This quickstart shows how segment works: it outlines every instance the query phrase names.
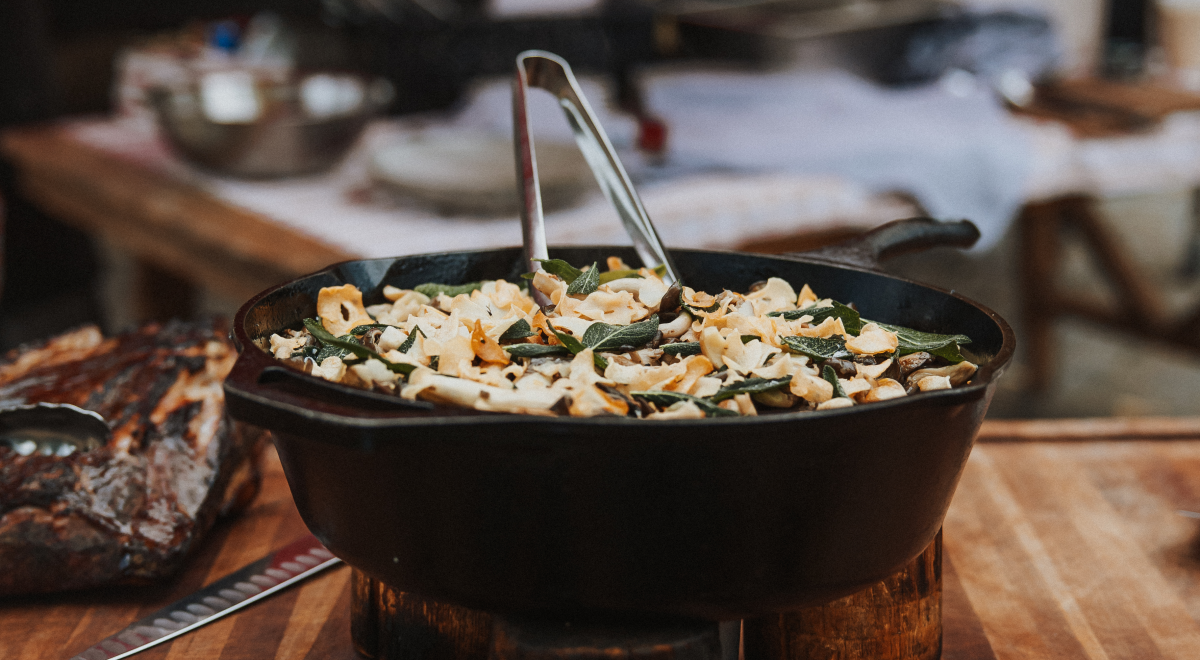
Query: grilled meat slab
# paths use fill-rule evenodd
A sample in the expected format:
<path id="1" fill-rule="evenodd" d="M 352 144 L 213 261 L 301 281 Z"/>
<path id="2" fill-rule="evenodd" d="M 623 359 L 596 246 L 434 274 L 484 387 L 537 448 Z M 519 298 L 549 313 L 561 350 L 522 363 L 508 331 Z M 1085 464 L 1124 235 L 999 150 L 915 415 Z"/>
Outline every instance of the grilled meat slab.
<path id="1" fill-rule="evenodd" d="M 10 353 L 0 364 L 0 408 L 41 402 L 70 404 L 102 414 L 113 432 L 105 445 L 61 455 L 30 451 L 30 446 L 0 440 L 0 567 L 0 595 L 59 591 L 108 585 L 145 583 L 175 572 L 222 512 L 250 502 L 258 489 L 257 457 L 266 435 L 253 427 L 239 427 L 226 417 L 221 385 L 236 356 L 221 324 L 172 322 L 165 325 L 153 324 L 107 339 L 94 327 L 86 327 Z"/>

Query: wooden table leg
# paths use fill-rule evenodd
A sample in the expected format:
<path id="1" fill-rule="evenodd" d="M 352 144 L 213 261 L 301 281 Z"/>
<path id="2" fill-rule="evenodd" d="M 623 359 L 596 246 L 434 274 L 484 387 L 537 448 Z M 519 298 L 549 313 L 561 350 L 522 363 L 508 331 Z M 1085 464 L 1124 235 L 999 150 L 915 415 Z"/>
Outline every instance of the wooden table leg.
<path id="1" fill-rule="evenodd" d="M 1200 276 L 1200 188 L 1193 188 L 1190 197 L 1190 230 L 1188 240 L 1188 245 L 1181 273 L 1184 277 L 1193 278 Z"/>
<path id="2" fill-rule="evenodd" d="M 940 657 L 942 644 L 942 537 L 940 531 L 934 542 L 899 573 L 860 592 L 825 605 L 744 620 L 743 628 L 744 660 L 934 660 Z"/>
<path id="3" fill-rule="evenodd" d="M 1053 379 L 1055 351 L 1053 333 L 1056 314 L 1055 302 L 1055 274 L 1059 251 L 1060 211 L 1058 201 L 1026 205 L 1018 218 L 1020 291 L 1022 330 L 1021 339 L 1028 366 L 1027 387 L 1034 390 L 1046 390 Z"/>

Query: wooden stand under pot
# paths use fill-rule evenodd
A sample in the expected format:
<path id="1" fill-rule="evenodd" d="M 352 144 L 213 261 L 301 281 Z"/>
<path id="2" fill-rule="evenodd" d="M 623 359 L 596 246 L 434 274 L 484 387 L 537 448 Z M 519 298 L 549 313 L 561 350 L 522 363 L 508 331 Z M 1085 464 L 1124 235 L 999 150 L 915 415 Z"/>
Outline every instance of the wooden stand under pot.
<path id="1" fill-rule="evenodd" d="M 353 570 L 351 635 L 358 653 L 379 660 L 723 660 L 716 622 L 652 624 L 592 624 L 515 619 L 427 600 L 393 588 Z M 822 606 L 744 620 L 742 660 L 932 660 L 942 656 L 942 544 L 940 531 L 934 542 L 900 572 L 860 592 Z"/>

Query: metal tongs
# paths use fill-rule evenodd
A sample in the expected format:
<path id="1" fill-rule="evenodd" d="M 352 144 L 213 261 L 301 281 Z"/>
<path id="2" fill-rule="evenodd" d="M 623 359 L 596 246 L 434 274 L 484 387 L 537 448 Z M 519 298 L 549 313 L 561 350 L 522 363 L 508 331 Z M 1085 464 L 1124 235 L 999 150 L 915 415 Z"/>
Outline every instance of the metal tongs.
<path id="1" fill-rule="evenodd" d="M 586 100 L 567 62 L 560 57 L 546 51 L 530 50 L 517 55 L 513 93 L 514 145 L 519 190 L 522 203 L 521 210 L 525 255 L 531 273 L 542 266 L 537 260 L 548 258 L 541 196 L 531 124 L 527 111 L 526 93 L 530 87 L 543 89 L 556 96 L 565 113 L 579 147 L 607 199 L 617 212 L 644 266 L 652 268 L 660 264 L 665 267 L 664 281 L 669 286 L 679 281 L 678 271 L 664 248 L 648 215 L 616 153 Z M 531 287 L 533 298 L 542 306 L 549 302 L 541 292 Z"/>

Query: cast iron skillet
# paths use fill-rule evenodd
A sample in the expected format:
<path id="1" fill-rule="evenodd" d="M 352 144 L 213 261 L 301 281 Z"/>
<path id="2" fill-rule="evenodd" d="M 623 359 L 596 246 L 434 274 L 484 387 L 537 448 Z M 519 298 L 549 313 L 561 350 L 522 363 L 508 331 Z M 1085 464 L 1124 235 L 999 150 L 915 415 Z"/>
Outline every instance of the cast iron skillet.
<path id="1" fill-rule="evenodd" d="M 279 363 L 250 342 L 314 316 L 318 288 L 350 281 L 363 290 L 367 304 L 381 302 L 384 283 L 407 288 L 425 282 L 457 283 L 519 275 L 522 252 L 516 248 L 345 262 L 266 291 L 240 308 L 233 331 L 242 352 L 225 384 L 228 409 L 236 419 L 271 429 L 299 513 L 318 538 L 345 562 L 390 585 L 432 599 L 495 612 L 560 615 L 662 615 L 727 620 L 827 602 L 888 576 L 916 556 L 938 532 L 1000 374 L 1014 352 L 1011 328 L 993 312 L 960 296 L 883 274 L 869 267 L 841 265 L 938 243 L 971 243 L 979 234 L 971 224 L 903 221 L 869 235 L 866 241 L 817 254 L 779 257 L 692 250 L 672 251 L 685 283 L 699 290 L 745 289 L 770 275 L 813 287 L 818 295 L 856 304 L 865 318 L 932 331 L 968 334 L 979 371 L 969 386 L 848 409 L 751 417 L 659 422 L 624 418 L 545 418 L 416 406 L 317 380 Z M 621 246 L 552 249 L 551 255 L 578 265 L 616 254 L 636 264 L 633 250 Z"/>

